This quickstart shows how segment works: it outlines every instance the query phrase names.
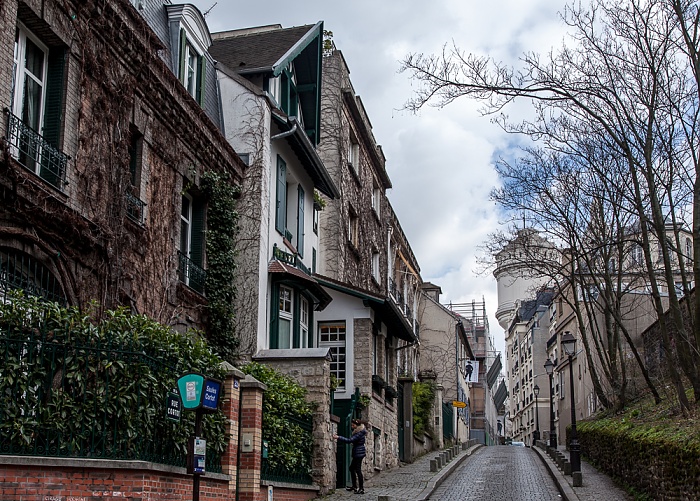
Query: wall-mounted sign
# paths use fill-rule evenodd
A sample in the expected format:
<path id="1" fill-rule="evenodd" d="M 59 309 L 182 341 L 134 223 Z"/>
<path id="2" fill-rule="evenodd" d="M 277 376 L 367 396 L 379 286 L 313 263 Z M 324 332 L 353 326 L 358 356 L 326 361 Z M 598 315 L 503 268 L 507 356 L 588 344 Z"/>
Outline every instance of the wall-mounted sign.
<path id="1" fill-rule="evenodd" d="M 464 368 L 464 372 L 463 374 L 466 381 L 470 383 L 474 383 L 478 382 L 479 370 L 479 360 L 465 360 Z"/>
<path id="2" fill-rule="evenodd" d="M 466 406 L 466 402 L 454 400 L 452 402 L 452 406 L 456 408 L 465 408 Z"/>
<path id="3" fill-rule="evenodd" d="M 181 401 L 179 395 L 173 393 L 169 393 L 166 398 L 166 418 L 175 421 L 179 422 L 181 419 L 181 414 L 182 408 Z"/>

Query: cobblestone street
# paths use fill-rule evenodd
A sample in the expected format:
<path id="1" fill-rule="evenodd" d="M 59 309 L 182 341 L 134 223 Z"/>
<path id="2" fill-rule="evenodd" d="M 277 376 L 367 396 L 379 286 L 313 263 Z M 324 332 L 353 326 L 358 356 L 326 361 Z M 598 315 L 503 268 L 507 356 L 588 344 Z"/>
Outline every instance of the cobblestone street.
<path id="1" fill-rule="evenodd" d="M 533 450 L 523 447 L 494 446 L 480 448 L 454 471 L 430 497 L 431 501 L 458 501 L 496 499 L 504 501 L 523 501 L 535 499 L 545 501 L 562 499 L 554 482 L 543 466 L 541 460 Z"/>

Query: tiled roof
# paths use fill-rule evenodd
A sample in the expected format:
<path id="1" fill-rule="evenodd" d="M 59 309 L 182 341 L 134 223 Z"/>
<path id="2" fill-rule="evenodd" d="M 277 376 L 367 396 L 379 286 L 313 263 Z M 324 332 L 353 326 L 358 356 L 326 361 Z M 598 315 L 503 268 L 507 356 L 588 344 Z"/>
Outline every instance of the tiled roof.
<path id="1" fill-rule="evenodd" d="M 315 26 L 313 25 L 302 26 L 262 31 L 257 33 L 246 33 L 215 39 L 209 51 L 212 56 L 233 71 L 240 72 L 255 70 L 268 71 L 306 34 Z"/>

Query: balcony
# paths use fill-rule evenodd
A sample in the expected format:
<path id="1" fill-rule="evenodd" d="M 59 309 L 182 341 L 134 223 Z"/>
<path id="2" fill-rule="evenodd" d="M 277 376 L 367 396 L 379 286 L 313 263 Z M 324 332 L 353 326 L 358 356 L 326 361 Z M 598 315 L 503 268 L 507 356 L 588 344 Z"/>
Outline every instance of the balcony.
<path id="1" fill-rule="evenodd" d="M 182 253 L 178 251 L 178 274 L 179 280 L 187 285 L 192 289 L 201 294 L 204 294 L 204 290 L 206 279 L 206 271 Z"/>
<path id="2" fill-rule="evenodd" d="M 61 191 L 66 183 L 66 169 L 69 157 L 51 145 L 38 133 L 29 127 L 19 118 L 6 109 L 8 117 L 6 139 L 9 145 L 12 156 L 26 168 L 33 172 Z"/>
<path id="3" fill-rule="evenodd" d="M 284 263 L 295 267 L 301 270 L 308 275 L 311 275 L 311 272 L 308 267 L 305 266 L 297 254 L 292 254 L 284 251 L 275 245 L 273 248 L 273 257 L 278 260 Z"/>
<path id="4" fill-rule="evenodd" d="M 126 196 L 126 211 L 127 217 L 136 223 L 140 225 L 144 225 L 144 216 L 145 202 L 144 202 L 127 191 Z"/>

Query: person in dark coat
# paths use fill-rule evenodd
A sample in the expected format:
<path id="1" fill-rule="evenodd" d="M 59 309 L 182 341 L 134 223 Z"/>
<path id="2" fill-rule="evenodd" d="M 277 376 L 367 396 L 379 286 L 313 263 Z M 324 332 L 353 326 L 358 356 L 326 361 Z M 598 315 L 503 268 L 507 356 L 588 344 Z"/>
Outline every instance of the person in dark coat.
<path id="1" fill-rule="evenodd" d="M 352 460 L 349 468 L 352 480 L 352 487 L 346 487 L 347 490 L 351 490 L 358 494 L 364 494 L 364 481 L 362 473 L 362 461 L 366 455 L 365 440 L 367 431 L 363 422 L 358 419 L 351 420 L 352 437 L 348 438 L 336 435 L 332 437 L 342 443 L 352 444 Z"/>

